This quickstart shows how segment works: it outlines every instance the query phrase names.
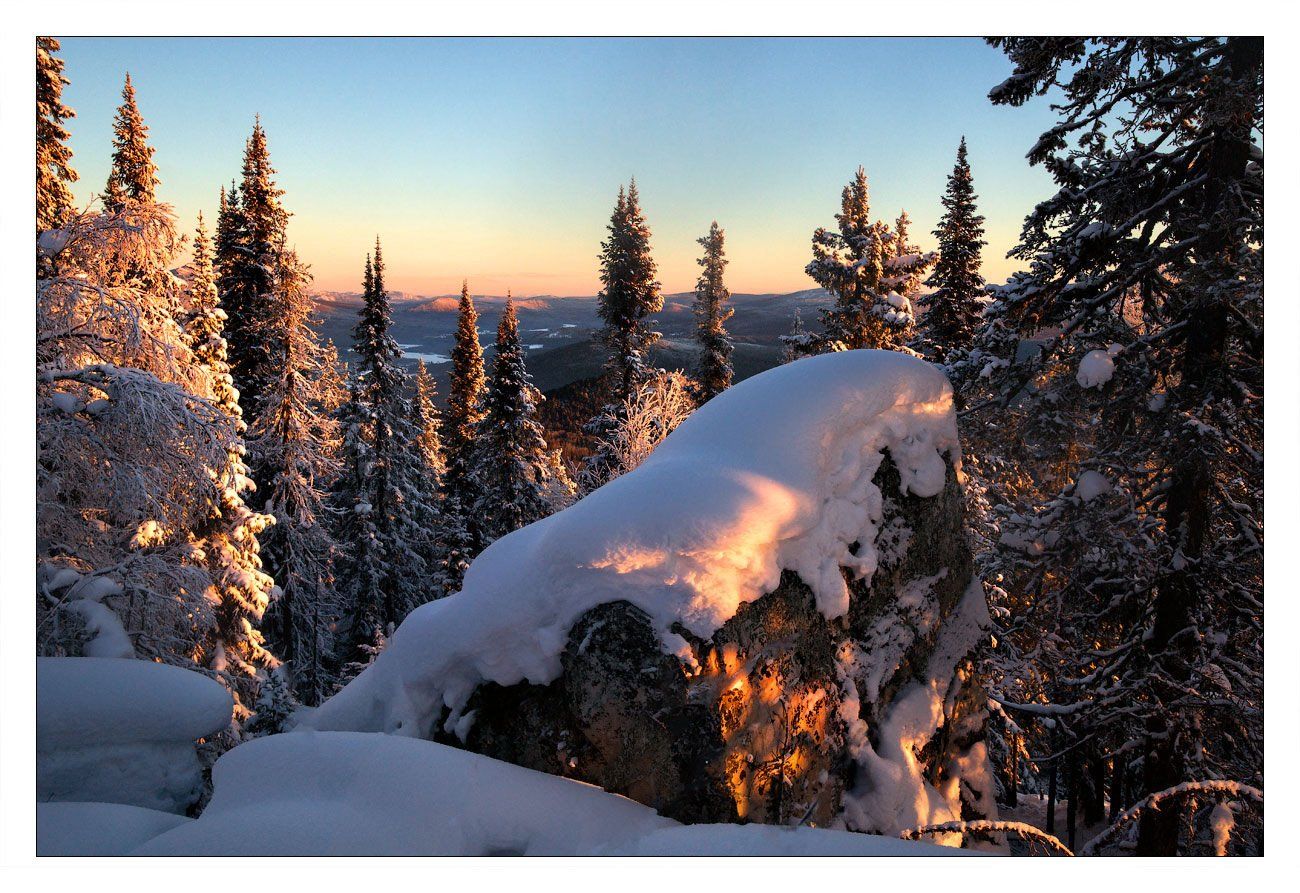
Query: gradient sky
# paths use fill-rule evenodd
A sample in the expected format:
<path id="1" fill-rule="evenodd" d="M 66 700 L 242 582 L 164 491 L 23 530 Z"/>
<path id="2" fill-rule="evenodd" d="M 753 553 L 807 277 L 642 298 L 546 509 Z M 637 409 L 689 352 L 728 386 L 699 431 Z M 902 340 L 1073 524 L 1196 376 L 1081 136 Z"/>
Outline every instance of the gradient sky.
<path id="1" fill-rule="evenodd" d="M 981 210 L 987 219 L 986 277 L 999 281 L 1018 265 L 1005 259 L 1027 211 L 1053 191 L 1046 173 L 1028 166 L 1023 155 L 1053 120 L 1044 100 L 1019 109 L 991 106 L 986 93 L 1011 72 L 1003 54 L 974 39 L 197 39 L 63 38 L 67 102 L 78 114 L 68 123 L 81 203 L 103 188 L 110 154 L 111 125 L 125 71 L 130 70 L 162 179 L 160 198 L 174 205 L 187 231 L 200 210 L 213 219 L 219 186 L 237 174 L 254 113 L 261 115 L 291 220 L 289 233 L 322 290 L 358 291 L 364 257 L 377 232 L 383 237 L 391 289 L 422 294 L 450 294 L 468 276 L 474 293 L 593 295 L 599 288 L 596 256 L 619 185 L 636 176 L 665 291 L 690 291 L 697 276 L 698 238 L 715 218 L 727 230 L 728 284 L 734 292 L 786 292 L 813 286 L 804 272 L 812 230 L 833 224 L 841 189 L 860 163 L 868 170 L 874 215 L 891 220 L 906 206 L 920 245 L 928 249 L 959 138 L 966 134 Z"/>

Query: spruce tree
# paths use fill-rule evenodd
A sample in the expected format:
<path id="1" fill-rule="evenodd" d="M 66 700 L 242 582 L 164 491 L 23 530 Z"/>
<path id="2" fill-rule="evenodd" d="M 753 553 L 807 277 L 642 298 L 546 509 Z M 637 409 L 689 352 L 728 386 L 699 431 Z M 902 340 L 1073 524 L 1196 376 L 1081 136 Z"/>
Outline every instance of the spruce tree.
<path id="1" fill-rule="evenodd" d="M 63 223 L 67 238 L 37 248 L 51 257 L 37 289 L 38 351 L 44 397 L 85 411 L 65 419 L 39 412 L 44 497 L 39 513 L 45 541 L 58 544 L 50 567 L 69 566 L 113 581 L 123 599 L 111 608 L 139 656 L 202 669 L 222 681 L 234 694 L 236 731 L 249 716 L 265 673 L 278 665 L 257 628 L 273 582 L 262 569 L 258 537 L 274 519 L 252 510 L 241 417 L 223 369 L 220 311 L 211 297 L 206 245 L 198 252 L 198 275 L 187 299 L 197 313 L 182 318 L 182 281 L 171 273 L 182 242 L 169 209 L 154 200 L 152 164 L 143 143 L 125 139 L 115 165 L 122 201 L 106 213 L 74 215 Z M 147 133 L 130 102 L 121 133 Z M 81 393 L 74 402 L 54 394 L 66 390 Z M 107 620 L 97 607 L 96 623 Z"/>
<path id="2" fill-rule="evenodd" d="M 330 529 L 325 497 L 338 471 L 338 423 L 329 415 L 332 355 L 321 346 L 310 321 L 311 301 L 306 289 L 311 276 L 292 250 L 279 252 L 275 287 L 281 312 L 266 331 L 282 361 L 278 377 L 271 382 L 260 412 L 250 423 L 250 450 L 257 454 L 263 478 L 261 489 L 267 512 L 274 515 L 277 523 L 262 537 L 262 559 L 276 582 L 262 625 L 273 650 L 287 664 L 288 686 L 302 703 L 316 705 L 333 690 L 334 629 L 344 610 L 336 595 L 334 565 L 338 548 Z"/>
<path id="3" fill-rule="evenodd" d="M 480 538 L 473 512 L 481 492 L 475 453 L 475 440 L 482 417 L 485 382 L 483 356 L 478 334 L 477 313 L 466 281 L 462 285 L 457 329 L 451 357 L 452 363 L 447 411 L 444 419 L 443 436 L 446 464 L 443 480 L 434 574 L 436 592 L 440 595 L 452 594 L 460 589 L 465 571 L 479 548 Z"/>
<path id="4" fill-rule="evenodd" d="M 271 349 L 271 341 L 264 335 L 279 314 L 274 287 L 279 253 L 284 243 L 288 215 L 280 203 L 283 192 L 275 184 L 264 131 L 258 119 L 246 144 L 241 183 L 236 197 L 234 187 L 227 196 L 226 212 L 219 217 L 217 239 L 221 300 L 229 317 L 227 331 L 232 372 L 246 414 L 257 414 L 261 395 L 278 373 L 281 360 Z"/>
<path id="5" fill-rule="evenodd" d="M 984 217 L 978 214 L 970 166 L 968 162 L 966 139 L 962 137 L 953 171 L 949 176 L 945 193 L 941 200 L 945 210 L 934 233 L 939 245 L 939 257 L 932 274 L 926 284 L 935 290 L 927 297 L 923 331 L 918 346 L 926 356 L 942 363 L 970 347 L 980 322 L 981 304 L 986 285 L 981 273 L 981 250 L 987 243 L 984 239 Z"/>
<path id="6" fill-rule="evenodd" d="M 213 400 L 220 408 L 233 418 L 239 419 L 241 434 L 243 425 L 238 399 L 229 370 L 226 341 L 224 337 L 225 313 L 221 307 L 216 286 L 211 246 L 203 217 L 200 213 L 193 243 L 192 274 L 189 291 L 185 329 L 189 344 L 197 360 L 206 366 L 213 383 Z"/>
<path id="7" fill-rule="evenodd" d="M 903 233 L 883 222 L 870 220 L 869 192 L 865 170 L 859 166 L 852 181 L 843 189 L 836 230 L 816 229 L 812 239 L 813 259 L 804 270 L 813 280 L 836 297 L 834 305 L 824 310 L 820 351 L 867 348 L 897 348 L 903 346 L 914 320 L 910 296 L 906 294 L 934 262 L 933 254 L 922 254 L 907 242 L 905 212 L 899 219 Z"/>
<path id="8" fill-rule="evenodd" d="M 1052 709 L 1053 721 L 1141 769 L 1141 796 L 1201 778 L 1229 778 L 1262 785 L 1263 445 L 1263 153 L 1256 141 L 1263 126 L 1263 40 L 1256 38 L 997 38 L 1016 70 L 990 94 L 995 103 L 1015 105 L 1059 88 L 1058 123 L 1042 135 L 1028 157 L 1051 172 L 1059 189 L 1028 216 L 1014 254 L 1029 268 L 995 291 L 976 345 L 955 367 L 973 391 L 989 389 L 965 421 L 1033 435 L 1073 479 L 1049 492 L 1029 492 L 1009 519 L 1032 533 L 1009 529 L 1003 539 L 1007 567 L 1040 555 L 1062 558 L 1036 585 L 1072 647 Z M 1181 850 L 1186 801 L 1141 813 L 1138 853 L 1169 856 Z M 1045 338 L 1041 351 L 1019 357 L 1009 333 Z"/>
<path id="9" fill-rule="evenodd" d="M 429 373 L 423 360 L 418 360 L 415 381 L 416 393 L 414 405 L 415 415 L 414 420 L 418 433 L 418 442 L 421 455 L 439 493 L 441 493 L 442 481 L 446 465 L 442 444 L 442 422 L 441 415 L 436 405 L 437 395 L 436 381 Z"/>
<path id="10" fill-rule="evenodd" d="M 214 272 L 219 295 L 230 295 L 234 286 L 234 276 L 242 238 L 243 226 L 240 211 L 237 184 L 232 180 L 229 191 L 224 186 L 220 187 L 218 213 L 212 248 Z"/>
<path id="11" fill-rule="evenodd" d="M 808 331 L 803 322 L 801 310 L 796 308 L 791 330 L 788 334 L 779 337 L 783 344 L 782 359 L 783 364 L 792 362 L 803 357 L 815 355 L 824 350 L 824 341 L 815 333 Z"/>
<path id="12" fill-rule="evenodd" d="M 696 375 L 701 391 L 702 402 L 711 399 L 731 385 L 733 374 L 731 358 L 733 348 L 724 323 L 733 316 L 734 310 L 725 306 L 731 295 L 724 282 L 724 272 L 727 262 L 724 251 L 724 232 L 714 220 L 707 235 L 697 240 L 704 248 L 704 256 L 697 261 L 704 268 L 697 283 L 695 295 L 696 339 L 701 349 Z"/>
<path id="13" fill-rule="evenodd" d="M 354 653 L 397 625 L 412 609 L 427 600 L 432 531 L 436 522 L 436 495 L 432 475 L 423 458 L 408 394 L 410 379 L 398 364 L 402 352 L 390 333 L 391 307 L 385 284 L 382 249 L 377 238 L 373 263 L 367 258 L 364 301 L 354 333 L 354 351 L 358 354 L 344 439 L 345 460 L 353 464 L 345 478 L 343 509 L 348 517 L 345 540 L 355 552 L 347 577 L 353 625 L 349 635 Z"/>
<path id="14" fill-rule="evenodd" d="M 153 159 L 153 148 L 147 143 L 148 130 L 137 108 L 135 91 L 128 72 L 122 92 L 122 104 L 118 108 L 113 127 L 113 149 L 110 172 L 102 199 L 105 209 L 111 214 L 121 210 L 127 201 L 153 203 L 159 182 Z"/>
<path id="15" fill-rule="evenodd" d="M 650 231 L 639 203 L 639 195 L 634 178 L 625 193 L 621 187 L 613 215 L 608 226 L 609 237 L 602 243 L 601 262 L 601 279 L 603 287 L 598 296 L 600 316 L 604 323 L 600 336 L 609 353 L 605 368 L 611 402 L 622 403 L 648 372 L 648 350 L 660 339 L 660 333 L 650 330 L 648 317 L 662 309 L 663 303 L 659 282 L 655 279 L 656 265 L 650 253 Z"/>
<path id="16" fill-rule="evenodd" d="M 484 545 L 550 514 L 551 508 L 547 498 L 550 463 L 542 427 L 536 418 L 543 396 L 532 384 L 526 369 L 513 301 L 509 297 L 498 327 L 491 374 L 483 399 L 483 414 L 478 426 L 477 467 L 480 485 L 474 516 L 479 520 Z"/>
<path id="17" fill-rule="evenodd" d="M 68 220 L 74 211 L 73 197 L 68 184 L 78 179 L 78 173 L 71 167 L 72 151 L 66 144 L 69 134 L 62 122 L 75 116 L 75 111 L 62 103 L 62 88 L 70 82 L 63 74 L 64 62 L 56 55 L 60 48 L 59 42 L 53 37 L 38 37 L 36 45 L 36 138 L 37 232 L 58 227 Z"/>
<path id="18" fill-rule="evenodd" d="M 650 231 L 639 204 L 639 196 L 634 178 L 625 192 L 621 186 L 600 256 L 602 289 L 598 296 L 600 316 L 604 324 L 598 336 L 608 352 L 602 380 L 606 400 L 600 411 L 583 427 L 594 445 L 593 453 L 586 459 L 579 481 L 582 492 L 589 492 L 614 475 L 612 463 L 615 458 L 606 447 L 612 441 L 618 420 L 638 388 L 652 372 L 648 364 L 648 351 L 662 336 L 649 328 L 648 317 L 662 309 L 663 300 L 649 243 Z"/>
<path id="19" fill-rule="evenodd" d="M 355 662 L 360 648 L 385 638 L 382 610 L 385 582 L 389 567 L 370 493 L 374 461 L 370 435 L 373 425 L 372 414 L 363 394 L 359 378 L 353 374 L 349 381 L 348 398 L 339 408 L 338 415 L 341 434 L 340 461 L 342 466 L 332 499 L 333 507 L 338 519 L 336 538 L 343 549 L 335 570 L 345 618 L 337 630 L 339 638 L 338 656 Z M 342 671 L 340 682 L 346 682 L 359 668 Z M 370 278 L 371 261 L 368 256 L 366 275 Z"/>

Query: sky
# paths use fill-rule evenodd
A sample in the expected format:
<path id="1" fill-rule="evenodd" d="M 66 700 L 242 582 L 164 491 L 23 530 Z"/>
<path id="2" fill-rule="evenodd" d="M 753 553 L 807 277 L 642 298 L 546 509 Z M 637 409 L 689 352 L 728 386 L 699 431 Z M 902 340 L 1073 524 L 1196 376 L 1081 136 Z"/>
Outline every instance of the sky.
<path id="1" fill-rule="evenodd" d="M 636 177 L 663 286 L 668 294 L 694 289 L 701 237 L 715 218 L 727 232 L 728 286 L 736 293 L 789 292 L 814 286 L 804 272 L 814 229 L 833 225 L 841 190 L 860 164 L 867 170 L 874 216 L 892 221 L 903 207 L 913 219 L 913 239 L 928 250 L 959 140 L 966 135 L 980 209 L 986 218 L 985 277 L 999 282 L 1020 265 L 1006 258 L 1027 211 L 1054 191 L 1046 174 L 1023 156 L 1054 119 L 1043 99 L 1020 108 L 992 107 L 986 92 L 1011 74 L 1008 59 L 979 40 L 955 38 L 442 39 L 62 38 L 69 120 L 79 203 L 89 202 L 108 177 L 112 120 L 129 69 L 162 181 L 159 198 L 175 207 L 183 227 L 190 230 L 199 211 L 214 219 L 220 186 L 237 176 L 254 116 L 260 114 L 290 219 L 289 237 L 324 291 L 359 291 L 365 254 L 381 235 L 391 290 L 424 295 L 453 294 L 467 277 L 475 294 L 592 295 L 599 290 L 597 253 L 620 185 Z"/>

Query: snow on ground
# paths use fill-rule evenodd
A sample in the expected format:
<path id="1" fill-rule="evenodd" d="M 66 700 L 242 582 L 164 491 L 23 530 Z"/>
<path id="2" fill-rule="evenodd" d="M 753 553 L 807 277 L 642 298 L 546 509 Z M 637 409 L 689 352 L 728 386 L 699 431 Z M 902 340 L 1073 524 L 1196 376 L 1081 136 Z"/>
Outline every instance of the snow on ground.
<path id="1" fill-rule="evenodd" d="M 232 699 L 223 686 L 198 673 L 142 660 L 82 657 L 74 658 L 37 658 L 37 801 L 98 801 L 128 804 L 171 812 L 182 812 L 198 795 L 203 780 L 194 741 L 225 729 L 231 722 Z"/>
<path id="2" fill-rule="evenodd" d="M 946 376 L 922 360 L 891 351 L 850 351 L 805 359 L 766 371 L 731 388 L 690 416 L 639 468 L 611 482 L 566 510 L 497 540 L 472 563 L 461 593 L 424 605 L 408 616 L 375 663 L 303 722 L 313 728 L 376 731 L 427 738 L 444 705 L 452 709 L 444 728 L 467 732 L 459 714 L 479 682 L 544 684 L 557 677 L 568 630 L 587 609 L 622 598 L 647 611 L 670 650 L 686 654 L 686 642 L 668 630 L 677 620 L 698 636 L 708 637 L 744 603 L 776 588 L 782 568 L 795 571 L 813 588 L 819 609 L 830 619 L 843 615 L 850 600 L 841 565 L 869 577 L 877 566 L 875 543 L 883 496 L 871 481 L 887 448 L 900 470 L 903 489 L 924 497 L 938 494 L 945 482 L 945 452 L 958 461 L 957 430 Z"/>
<path id="3" fill-rule="evenodd" d="M 38 802 L 36 806 L 37 856 L 118 856 L 127 854 L 152 838 L 192 820 L 176 814 L 116 803 L 84 802 Z"/>
<path id="4" fill-rule="evenodd" d="M 669 856 L 959 856 L 973 855 L 971 851 L 880 836 L 830 830 L 760 825 L 711 824 L 684 826 L 654 832 L 622 845 L 598 849 L 591 855 L 644 857 Z"/>
<path id="5" fill-rule="evenodd" d="M 1047 832 L 1048 799 L 1040 793 L 1020 792 L 1015 807 L 999 806 L 999 818 L 1008 821 L 1023 822 Z M 1106 820 L 1092 825 L 1084 825 L 1082 814 L 1078 814 L 1075 844 L 1073 849 L 1076 853 L 1090 840 L 1106 829 L 1110 823 Z M 1066 800 L 1062 799 L 1055 802 L 1054 829 L 1051 833 L 1063 843 L 1068 845 L 1067 827 L 1068 823 Z M 1014 855 L 1027 851 L 1038 852 L 1022 841 L 1017 841 L 1009 837 L 1007 851 Z M 1109 800 L 1105 805 L 1109 811 Z"/>
<path id="6" fill-rule="evenodd" d="M 201 817 L 145 842 L 134 854 L 155 856 L 308 855 L 529 855 L 533 856 L 640 855 L 950 855 L 960 851 L 878 837 L 820 830 L 728 825 L 682 826 L 635 802 L 582 783 L 523 768 L 431 742 L 378 734 L 297 731 L 250 741 L 225 754 L 214 767 L 214 797 Z"/>
<path id="7" fill-rule="evenodd" d="M 139 850 L 140 855 L 576 855 L 676 824 L 645 806 L 587 785 L 430 742 L 377 734 L 295 732 L 253 740 L 226 753 L 213 768 L 214 796 L 201 817 L 150 842 Z"/>

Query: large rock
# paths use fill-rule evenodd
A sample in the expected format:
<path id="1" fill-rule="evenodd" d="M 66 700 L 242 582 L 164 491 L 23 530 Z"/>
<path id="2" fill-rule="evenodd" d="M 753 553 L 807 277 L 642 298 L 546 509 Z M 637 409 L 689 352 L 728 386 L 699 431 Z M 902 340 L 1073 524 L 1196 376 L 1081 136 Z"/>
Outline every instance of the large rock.
<path id="1" fill-rule="evenodd" d="M 867 585 L 845 570 L 851 594 L 849 614 L 832 623 L 818 610 L 811 589 L 789 570 L 776 589 L 745 605 L 707 641 L 677 629 L 690 643 L 694 663 L 666 653 L 645 612 L 622 600 L 589 609 L 573 627 L 561 657 L 564 672 L 549 685 L 481 685 L 471 700 L 474 720 L 463 746 L 486 755 L 601 786 L 685 822 L 749 821 L 777 824 L 843 825 L 891 834 L 914 823 L 988 815 L 992 807 L 983 756 L 984 703 L 971 672 L 970 655 L 982 639 L 983 597 L 971 583 L 972 560 L 962 527 L 961 494 L 951 463 L 943 492 L 927 499 L 900 493 L 897 469 L 887 458 L 875 476 L 885 498 L 879 538 L 880 565 Z"/>
<path id="2" fill-rule="evenodd" d="M 958 434 L 950 385 L 940 369 L 898 352 L 862 350 L 806 358 L 740 382 L 697 410 L 640 465 L 564 510 L 495 541 L 473 561 L 461 592 L 412 611 L 373 665 L 303 721 L 306 728 L 380 732 L 439 740 L 619 792 L 680 820 L 828 824 L 883 833 L 990 811 L 981 697 L 972 680 L 970 655 L 985 634 L 987 614 L 963 533 Z"/>

